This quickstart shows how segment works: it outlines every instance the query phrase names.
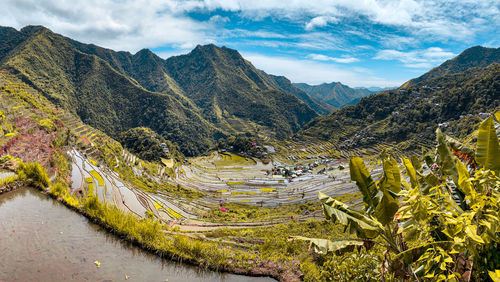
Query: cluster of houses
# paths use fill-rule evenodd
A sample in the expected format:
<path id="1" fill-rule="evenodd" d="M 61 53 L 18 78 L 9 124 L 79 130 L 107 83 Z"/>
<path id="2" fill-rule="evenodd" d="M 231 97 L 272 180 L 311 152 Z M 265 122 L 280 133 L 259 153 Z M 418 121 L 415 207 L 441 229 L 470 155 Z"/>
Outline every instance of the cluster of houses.
<path id="1" fill-rule="evenodd" d="M 315 168 L 322 164 L 327 164 L 335 160 L 333 159 L 324 158 L 310 163 L 297 165 L 283 165 L 277 162 L 275 162 L 272 170 L 268 171 L 268 175 L 272 175 L 273 178 L 293 178 L 298 177 L 302 175 L 312 173 L 314 168 Z M 324 173 L 326 170 L 326 168 L 319 170 L 318 174 Z"/>

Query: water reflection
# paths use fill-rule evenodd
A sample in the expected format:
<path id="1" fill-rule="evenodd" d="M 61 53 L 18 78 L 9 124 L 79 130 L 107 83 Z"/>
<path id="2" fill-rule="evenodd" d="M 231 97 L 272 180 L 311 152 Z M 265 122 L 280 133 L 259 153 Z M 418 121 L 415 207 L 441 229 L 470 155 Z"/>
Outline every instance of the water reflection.
<path id="1" fill-rule="evenodd" d="M 66 281 L 71 280 L 86 281 L 108 281 L 125 280 L 125 275 L 129 275 L 129 281 L 198 281 L 272 281 L 268 278 L 255 278 L 200 270 L 199 268 L 161 259 L 119 239 L 115 236 L 104 231 L 96 225 L 91 223 L 84 217 L 68 209 L 56 201 L 32 189 L 23 188 L 0 196 L 0 265 L 0 281 Z M 97 260 L 102 264 L 99 268 L 93 262 Z"/>

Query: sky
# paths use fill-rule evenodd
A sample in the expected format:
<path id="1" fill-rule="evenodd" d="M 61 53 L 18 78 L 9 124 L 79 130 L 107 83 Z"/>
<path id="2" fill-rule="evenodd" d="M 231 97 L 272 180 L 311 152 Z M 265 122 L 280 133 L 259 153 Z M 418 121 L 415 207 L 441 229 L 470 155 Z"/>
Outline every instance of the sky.
<path id="1" fill-rule="evenodd" d="M 197 45 L 210 43 L 235 49 L 256 66 L 270 74 L 283 75 L 295 82 L 314 84 L 334 82 L 341 82 L 352 87 L 389 87 L 398 86 L 457 55 L 467 48 L 478 45 L 495 48 L 500 46 L 500 0 L 393 0 L 290 0 L 284 1 L 264 0 L 107 0 L 0 0 L 0 25 L 19 29 L 27 25 L 42 25 L 56 32 L 82 42 L 133 53 L 147 47 L 163 58 L 187 53 Z"/>

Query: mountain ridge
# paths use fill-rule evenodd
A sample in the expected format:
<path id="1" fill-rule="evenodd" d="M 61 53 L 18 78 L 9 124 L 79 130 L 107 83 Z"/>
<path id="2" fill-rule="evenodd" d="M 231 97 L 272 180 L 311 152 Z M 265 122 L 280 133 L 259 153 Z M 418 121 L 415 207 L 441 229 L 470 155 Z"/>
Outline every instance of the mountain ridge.
<path id="1" fill-rule="evenodd" d="M 296 135 L 300 138 L 317 138 L 336 142 L 345 148 L 368 148 L 377 144 L 399 144 L 400 149 L 418 150 L 421 145 L 431 142 L 435 137 L 435 130 L 439 124 L 450 134 L 460 138 L 474 131 L 472 126 L 477 124 L 479 114 L 494 111 L 500 107 L 500 58 L 483 67 L 477 67 L 487 60 L 478 55 L 476 61 L 461 60 L 465 57 L 461 54 L 455 58 L 448 61 L 420 77 L 427 78 L 419 81 L 412 80 L 395 89 L 385 91 L 362 98 L 357 104 L 345 107 L 326 116 L 319 117 L 313 120 Z M 467 54 L 471 50 L 467 49 L 463 52 Z M 489 49 L 481 47 L 474 50 Z M 450 62 L 455 66 L 450 69 Z M 466 71 L 456 72 L 462 68 Z"/>
<path id="2" fill-rule="evenodd" d="M 86 122 L 115 137 L 127 129 L 144 126 L 152 129 L 167 139 L 178 144 L 186 155 L 197 155 L 209 148 L 218 138 L 235 134 L 263 134 L 280 139 L 285 138 L 301 129 L 305 124 L 318 115 L 308 104 L 278 86 L 270 76 L 255 67 L 241 56 L 237 50 L 213 45 L 198 46 L 189 53 L 164 60 L 145 48 L 134 54 L 122 51 L 118 52 L 91 44 L 85 44 L 60 35 L 40 26 L 29 26 L 19 30 L 0 27 L 0 34 L 7 34 L 0 42 L 1 67 L 8 69 L 39 90 L 53 102 L 79 116 Z"/>
<path id="3" fill-rule="evenodd" d="M 491 48 L 480 46 L 474 46 L 469 48 L 468 48 L 455 57 L 430 70 L 423 75 L 409 81 L 402 85 L 402 87 L 407 87 L 426 80 L 442 76 L 448 74 L 453 74 L 462 72 L 473 67 L 486 67 L 492 63 L 500 61 L 500 48 Z"/>
<path id="4" fill-rule="evenodd" d="M 347 105 L 353 104 L 356 101 L 361 98 L 372 94 L 372 92 L 366 89 L 360 89 L 352 88 L 339 82 L 333 82 L 329 83 L 324 83 L 317 85 L 310 85 L 306 83 L 294 83 L 294 86 L 306 92 L 311 96 L 332 106 L 336 108 L 341 108 Z"/>

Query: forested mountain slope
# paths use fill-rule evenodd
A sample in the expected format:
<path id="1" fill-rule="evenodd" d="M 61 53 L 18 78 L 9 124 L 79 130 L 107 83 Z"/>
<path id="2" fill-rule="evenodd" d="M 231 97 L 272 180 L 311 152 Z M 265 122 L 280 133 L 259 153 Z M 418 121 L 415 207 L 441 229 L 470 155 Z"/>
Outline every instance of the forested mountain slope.
<path id="1" fill-rule="evenodd" d="M 164 60 L 145 48 L 133 55 L 128 52 L 118 52 L 90 44 L 83 44 L 52 32 L 42 26 L 29 26 L 18 31 L 12 28 L 0 27 L 0 68 L 7 69 L 37 89 L 57 105 L 79 116 L 83 121 L 104 131 L 114 137 L 129 129 L 137 127 L 147 127 L 180 146 L 182 152 L 189 156 L 203 153 L 220 137 L 239 134 L 264 135 L 277 138 L 285 138 L 301 129 L 305 124 L 318 115 L 308 104 L 279 86 L 270 76 L 256 68 L 235 50 L 213 45 L 199 46 L 188 54 Z M 317 111 L 328 112 L 319 106 Z"/>
<path id="2" fill-rule="evenodd" d="M 429 79 L 436 78 L 448 74 L 454 74 L 462 72 L 473 67 L 486 67 L 495 62 L 500 62 L 500 48 L 490 48 L 479 46 L 475 46 L 465 50 L 453 59 L 448 60 L 439 66 L 430 70 L 430 71 L 419 77 L 411 80 L 402 86 L 407 87 Z"/>
<path id="3" fill-rule="evenodd" d="M 406 84 L 398 89 L 386 91 L 363 98 L 356 105 L 348 106 L 333 112 L 327 116 L 319 117 L 312 121 L 297 135 L 306 138 L 316 138 L 338 142 L 349 148 L 373 146 L 381 142 L 398 143 L 405 142 L 404 149 L 418 149 L 419 145 L 434 140 L 435 129 L 440 124 L 443 129 L 450 134 L 460 137 L 472 133 L 472 126 L 478 123 L 478 113 L 491 113 L 500 106 L 500 63 L 493 63 L 486 67 L 478 67 L 470 68 L 463 72 L 444 75 L 410 84 Z"/>

